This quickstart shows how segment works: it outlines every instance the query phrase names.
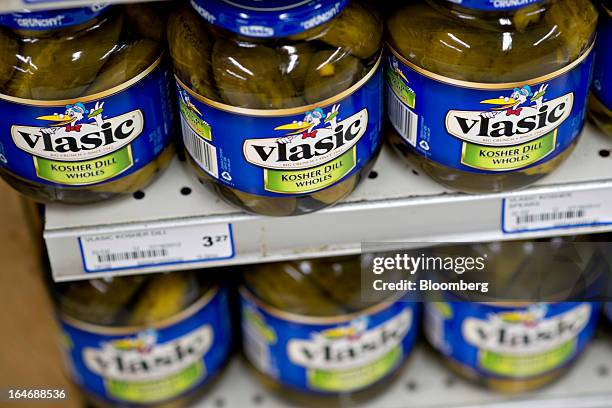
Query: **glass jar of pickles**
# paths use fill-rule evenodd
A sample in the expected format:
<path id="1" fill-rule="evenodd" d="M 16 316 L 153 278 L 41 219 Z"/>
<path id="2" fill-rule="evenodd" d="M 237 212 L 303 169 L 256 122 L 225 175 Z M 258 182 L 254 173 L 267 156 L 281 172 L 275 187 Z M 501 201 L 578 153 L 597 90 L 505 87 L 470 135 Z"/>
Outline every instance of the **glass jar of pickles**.
<path id="1" fill-rule="evenodd" d="M 168 38 L 175 69 L 184 141 L 189 160 L 201 180 L 213 188 L 227 201 L 253 213 L 276 216 L 298 215 L 314 211 L 333 204 L 353 191 L 372 165 L 381 145 L 382 99 L 382 75 L 380 70 L 383 24 L 377 13 L 359 1 L 315 0 L 311 1 L 279 0 L 255 3 L 251 1 L 194 0 L 171 16 L 168 26 Z"/>
<path id="2" fill-rule="evenodd" d="M 53 292 L 58 312 L 63 345 L 71 377 L 84 393 L 91 405 L 104 407 L 185 406 L 203 391 L 202 387 L 218 373 L 228 358 L 232 341 L 228 295 L 224 286 L 213 283 L 205 274 L 190 271 L 165 274 L 102 279 L 53 285 Z"/>
<path id="3" fill-rule="evenodd" d="M 299 405 L 312 405 L 316 394 L 325 400 L 324 406 L 338 401 L 365 400 L 391 382 L 387 380 L 401 367 L 414 346 L 419 326 L 419 304 L 408 302 L 406 297 L 377 293 L 378 299 L 362 300 L 361 293 L 359 256 L 279 263 L 255 266 L 244 274 L 244 284 L 240 290 L 244 350 L 248 360 L 265 383 Z"/>
<path id="4" fill-rule="evenodd" d="M 478 0 L 453 1 L 449 0 L 427 0 L 400 7 L 388 19 L 389 56 L 386 70 L 388 114 L 393 127 L 391 142 L 401 154 L 407 157 L 435 180 L 453 189 L 469 192 L 495 192 L 523 187 L 548 174 L 570 155 L 583 127 L 592 62 L 597 12 L 588 0 L 528 1 L 523 2 Z"/>
<path id="5" fill-rule="evenodd" d="M 432 346 L 443 355 L 447 363 L 455 372 L 484 386 L 502 392 L 524 392 L 541 387 L 562 376 L 582 353 L 593 337 L 598 318 L 599 304 L 591 302 L 582 302 L 514 304 L 459 302 L 428 302 L 425 307 L 425 333 Z"/>
<path id="6" fill-rule="evenodd" d="M 441 256 L 479 257 L 485 265 L 486 280 L 491 287 L 485 293 L 450 291 L 436 295 L 435 301 L 425 303 L 424 324 L 425 337 L 452 370 L 475 383 L 494 390 L 509 393 L 526 392 L 546 385 L 565 374 L 588 346 L 595 333 L 601 305 L 597 302 L 575 301 L 589 298 L 593 288 L 601 288 L 601 283 L 598 279 L 602 273 L 607 277 L 608 267 L 596 254 L 587 242 L 571 242 L 567 240 L 556 239 L 549 242 L 524 242 L 518 241 L 435 248 L 434 252 Z M 460 278 L 473 283 L 479 280 L 478 274 L 465 274 Z"/>
<path id="7" fill-rule="evenodd" d="M 95 5 L 84 8 L 36 12 L 27 11 L 0 16 L 0 112 L 0 175 L 17 190 L 34 199 L 47 202 L 80 203 L 97 201 L 120 194 L 134 192 L 148 184 L 168 163 L 173 153 L 171 138 L 173 132 L 168 71 L 163 55 L 163 21 L 152 5 L 113 6 Z"/>

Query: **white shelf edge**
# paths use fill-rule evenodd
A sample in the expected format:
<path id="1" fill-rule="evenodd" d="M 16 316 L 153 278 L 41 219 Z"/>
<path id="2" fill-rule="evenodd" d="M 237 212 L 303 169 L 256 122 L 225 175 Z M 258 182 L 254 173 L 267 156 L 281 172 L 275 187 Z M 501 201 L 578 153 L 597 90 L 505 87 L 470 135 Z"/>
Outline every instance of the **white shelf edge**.
<path id="1" fill-rule="evenodd" d="M 504 235 L 501 228 L 501 211 L 503 198 L 539 194 L 574 192 L 592 189 L 596 192 L 612 192 L 612 157 L 602 157 L 597 153 L 603 149 L 609 150 L 612 145 L 609 140 L 589 126 L 573 154 L 556 172 L 527 189 L 505 193 L 471 195 L 452 192 L 438 185 L 423 175 L 415 175 L 395 153 L 385 147 L 375 167 L 377 178 L 364 180 L 362 184 L 347 200 L 331 208 L 304 216 L 275 218 L 248 215 L 224 203 L 215 195 L 202 187 L 184 163 L 175 159 L 168 170 L 145 191 L 145 198 L 141 200 L 127 197 L 85 207 L 53 205 L 47 207 L 44 235 L 55 280 L 62 281 L 107 276 L 246 264 L 313 257 L 359 253 L 363 242 L 470 242 L 580 234 L 612 231 L 612 225 L 561 229 Z M 84 273 L 78 239 L 81 235 L 155 228 L 179 228 L 187 226 L 204 226 L 218 223 L 230 223 L 233 229 L 235 257 L 227 260 L 156 266 L 127 270 L 88 274 Z M 193 192 L 186 197 L 180 193 L 181 187 L 187 187 Z"/>
<path id="2" fill-rule="evenodd" d="M 508 395 L 498 393 L 481 388 L 453 374 L 425 344 L 419 344 L 390 386 L 371 399 L 346 407 L 381 408 L 398 408 L 408 406 L 414 408 L 600 408 L 612 406 L 612 343 L 608 333 L 593 342 L 568 373 L 555 382 L 541 389 L 526 394 Z M 273 393 L 261 384 L 241 357 L 235 356 L 218 380 L 203 399 L 199 403 L 195 404 L 195 408 L 235 408 L 247 406 L 256 406 L 260 408 L 287 408 L 295 405 Z M 299 406 L 316 406 L 305 397 L 303 405 L 299 400 Z M 605 367 L 607 373 L 603 376 L 598 367 Z M 258 399 L 260 403 L 254 404 L 254 399 Z"/>

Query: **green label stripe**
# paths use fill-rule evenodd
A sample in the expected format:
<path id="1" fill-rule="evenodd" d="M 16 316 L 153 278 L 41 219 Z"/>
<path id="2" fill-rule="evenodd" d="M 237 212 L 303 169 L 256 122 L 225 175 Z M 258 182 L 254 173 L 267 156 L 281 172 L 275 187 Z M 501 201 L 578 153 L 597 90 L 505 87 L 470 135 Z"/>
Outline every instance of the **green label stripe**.
<path id="1" fill-rule="evenodd" d="M 387 72 L 388 83 L 396 95 L 406 104 L 411 108 L 414 109 L 416 104 L 416 93 L 399 78 L 390 68 Z"/>
<path id="2" fill-rule="evenodd" d="M 133 160 L 131 147 L 129 145 L 121 149 L 108 155 L 98 158 L 86 161 L 72 162 L 56 161 L 45 159 L 38 157 L 34 157 L 34 162 L 37 176 L 45 180 L 62 184 L 71 185 L 87 185 L 101 182 L 107 180 L 116 176 L 133 166 Z"/>
<path id="3" fill-rule="evenodd" d="M 378 359 L 366 365 L 348 370 L 330 370 L 312 369 L 308 370 L 308 381 L 311 388 L 322 391 L 335 392 L 349 391 L 369 386 L 391 372 L 402 360 L 403 354 L 401 347 L 397 346 L 387 353 Z"/>
<path id="4" fill-rule="evenodd" d="M 483 170 L 502 171 L 518 169 L 528 166 L 540 160 L 555 150 L 557 134 L 557 129 L 535 140 L 523 144 L 504 147 L 495 147 L 483 146 L 464 142 L 461 161 L 464 165 Z"/>
<path id="5" fill-rule="evenodd" d="M 191 128 L 196 133 L 203 138 L 209 141 L 212 141 L 212 134 L 210 125 L 202 119 L 194 112 L 192 111 L 181 101 L 180 106 L 180 110 L 182 115 L 184 119 Z"/>
<path id="6" fill-rule="evenodd" d="M 186 391 L 198 383 L 205 375 L 205 367 L 201 361 L 190 366 L 179 372 L 158 380 L 140 382 L 122 381 L 106 379 L 105 384 L 108 394 L 116 399 L 123 401 L 137 403 L 149 403 L 161 401 L 175 397 Z"/>
<path id="7" fill-rule="evenodd" d="M 319 166 L 305 170 L 293 171 L 276 170 L 264 169 L 264 185 L 266 190 L 271 192 L 292 194 L 314 192 L 322 189 L 340 180 L 350 173 L 356 165 L 356 147 L 354 147 L 341 156 L 331 161 Z"/>
<path id="8" fill-rule="evenodd" d="M 542 353 L 518 356 L 516 355 L 507 355 L 489 351 L 481 350 L 479 354 L 479 361 L 482 368 L 494 374 L 516 378 L 520 378 L 529 377 L 545 373 L 559 367 L 569 360 L 575 354 L 577 339 L 572 339 L 551 350 Z"/>

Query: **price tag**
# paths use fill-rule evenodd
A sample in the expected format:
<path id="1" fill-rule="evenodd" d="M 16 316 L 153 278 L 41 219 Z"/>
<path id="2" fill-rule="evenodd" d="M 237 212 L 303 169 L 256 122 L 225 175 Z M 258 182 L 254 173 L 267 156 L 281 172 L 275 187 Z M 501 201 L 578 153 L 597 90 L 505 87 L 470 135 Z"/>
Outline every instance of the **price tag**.
<path id="1" fill-rule="evenodd" d="M 515 233 L 557 229 L 567 229 L 606 225 L 612 224 L 612 190 L 600 188 L 569 192 L 541 194 L 528 194 L 504 199 L 502 205 L 502 229 L 504 233 Z"/>
<path id="2" fill-rule="evenodd" d="M 230 224 L 203 225 L 161 228 L 139 229 L 118 232 L 84 235 L 78 238 L 82 254 L 83 266 L 86 272 L 101 272 L 128 269 L 135 269 L 153 266 L 228 259 L 234 256 L 233 238 Z"/>

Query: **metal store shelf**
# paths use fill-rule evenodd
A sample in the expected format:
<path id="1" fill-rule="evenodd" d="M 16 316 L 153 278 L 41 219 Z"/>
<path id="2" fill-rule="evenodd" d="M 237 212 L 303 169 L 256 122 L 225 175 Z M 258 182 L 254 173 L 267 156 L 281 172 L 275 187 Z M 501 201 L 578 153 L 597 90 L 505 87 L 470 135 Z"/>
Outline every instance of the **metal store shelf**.
<path id="1" fill-rule="evenodd" d="M 459 242 L 510 239 L 520 237 L 536 237 L 612 230 L 612 224 L 536 231 L 517 234 L 505 234 L 501 228 L 503 198 L 520 198 L 559 193 L 582 194 L 586 191 L 598 199 L 609 195 L 609 207 L 600 211 L 612 217 L 612 156 L 606 157 L 599 152 L 612 148 L 612 143 L 592 127 L 588 125 L 572 157 L 556 172 L 530 188 L 521 191 L 503 194 L 470 195 L 451 192 L 438 185 L 425 176 L 414 174 L 405 162 L 388 149 L 384 150 L 375 168 L 378 177 L 367 180 L 345 201 L 327 210 L 299 217 L 273 218 L 247 215 L 227 205 L 201 186 L 185 164 L 176 159 L 162 177 L 145 190 L 144 198 L 125 197 L 103 203 L 82 207 L 54 205 L 47 206 L 45 236 L 55 280 L 68 280 L 102 276 L 241 264 L 359 252 L 362 242 L 390 241 L 419 242 Z M 78 237 L 135 231 L 169 230 L 174 235 L 206 234 L 210 227 L 219 228 L 231 223 L 234 256 L 230 259 L 208 260 L 159 266 L 141 266 L 103 272 L 85 273 Z M 188 187 L 193 191 L 188 195 L 181 195 L 182 187 Z"/>
<path id="2" fill-rule="evenodd" d="M 612 406 L 612 341 L 607 337 L 595 341 L 568 374 L 550 386 L 527 395 L 511 396 L 500 394 L 477 387 L 457 377 L 446 368 L 430 349 L 423 345 L 419 345 L 399 375 L 385 392 L 366 402 L 350 406 L 373 408 L 393 408 L 397 407 L 426 408 L 555 408 L 607 408 Z M 235 358 L 223 373 L 220 379 L 196 408 L 241 407 L 255 406 L 263 408 L 282 408 L 297 405 L 291 404 L 268 391 L 253 375 L 241 358 Z M 306 401 L 298 406 L 314 406 Z M 317 403 L 317 407 L 325 407 L 325 404 Z"/>

